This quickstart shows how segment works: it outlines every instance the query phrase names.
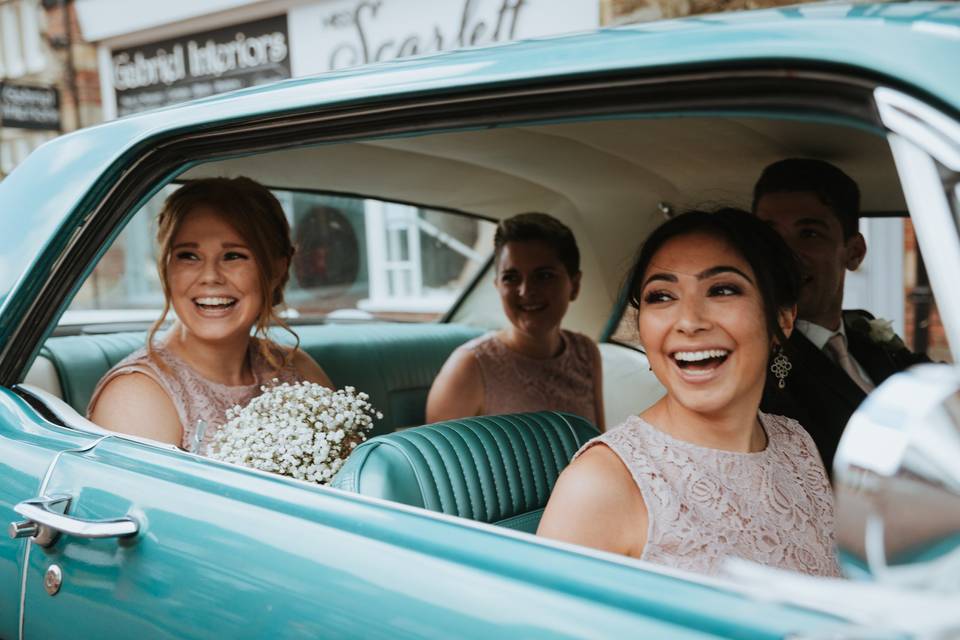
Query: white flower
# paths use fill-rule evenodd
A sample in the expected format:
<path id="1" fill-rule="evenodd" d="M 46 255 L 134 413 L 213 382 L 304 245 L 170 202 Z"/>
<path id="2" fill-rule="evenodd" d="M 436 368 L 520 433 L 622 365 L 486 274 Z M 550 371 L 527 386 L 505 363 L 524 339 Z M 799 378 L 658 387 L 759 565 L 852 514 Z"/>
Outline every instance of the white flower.
<path id="1" fill-rule="evenodd" d="M 367 401 L 368 396 L 350 387 L 333 391 L 315 383 L 278 384 L 275 379 L 273 386 L 261 386 L 263 393 L 255 398 L 245 407 L 232 407 L 226 411 L 227 423 L 213 435 L 209 456 L 216 459 L 323 484 L 331 480 L 355 446 L 366 439 L 373 426 L 373 417 L 383 418 Z"/>
<path id="2" fill-rule="evenodd" d="M 882 343 L 889 342 L 897 337 L 892 325 L 892 321 L 880 318 L 876 318 L 868 320 L 869 332 L 869 338 L 876 343 Z"/>

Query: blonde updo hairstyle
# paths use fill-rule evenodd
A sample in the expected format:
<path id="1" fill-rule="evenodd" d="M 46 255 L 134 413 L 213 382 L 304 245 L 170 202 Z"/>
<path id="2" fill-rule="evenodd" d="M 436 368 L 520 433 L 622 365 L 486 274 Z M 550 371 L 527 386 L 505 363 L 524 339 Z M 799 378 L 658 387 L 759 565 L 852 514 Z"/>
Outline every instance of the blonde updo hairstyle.
<path id="1" fill-rule="evenodd" d="M 265 339 L 260 341 L 261 353 L 275 370 L 286 366 L 299 344 L 298 336 L 276 313 L 275 308 L 284 302 L 284 288 L 289 279 L 289 267 L 295 250 L 291 240 L 290 226 L 277 198 L 261 184 L 247 177 L 227 178 L 217 177 L 189 181 L 168 197 L 158 217 L 157 240 L 160 248 L 157 267 L 164 296 L 164 307 L 161 316 L 152 326 L 147 339 L 148 355 L 152 357 L 153 338 L 171 309 L 168 269 L 173 251 L 173 241 L 187 216 L 200 207 L 208 207 L 222 214 L 224 221 L 234 228 L 247 244 L 257 264 L 261 296 L 261 308 L 255 324 L 255 335 Z M 268 348 L 267 331 L 271 325 L 277 325 L 292 333 L 297 345 L 281 358 L 274 349 Z"/>

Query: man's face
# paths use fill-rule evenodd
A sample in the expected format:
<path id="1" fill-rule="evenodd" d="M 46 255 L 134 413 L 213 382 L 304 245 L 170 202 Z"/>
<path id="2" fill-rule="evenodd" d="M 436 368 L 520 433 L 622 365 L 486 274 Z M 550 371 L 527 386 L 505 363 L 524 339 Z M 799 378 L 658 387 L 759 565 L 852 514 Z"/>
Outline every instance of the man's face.
<path id="1" fill-rule="evenodd" d="M 858 233 L 845 240 L 839 217 L 812 192 L 767 193 L 758 200 L 755 213 L 761 219 L 769 223 L 783 238 L 799 258 L 802 270 L 802 281 L 798 306 L 798 318 L 812 322 L 832 330 L 840 327 L 845 271 L 857 269 L 867 251 L 863 237 Z"/>

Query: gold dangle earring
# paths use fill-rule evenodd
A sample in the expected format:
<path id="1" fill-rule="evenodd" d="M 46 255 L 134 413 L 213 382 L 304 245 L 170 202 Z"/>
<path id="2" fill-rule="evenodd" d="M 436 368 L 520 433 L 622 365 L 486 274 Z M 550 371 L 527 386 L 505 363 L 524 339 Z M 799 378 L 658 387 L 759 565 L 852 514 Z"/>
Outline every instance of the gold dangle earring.
<path id="1" fill-rule="evenodd" d="M 773 374 L 778 380 L 778 388 L 782 390 L 786 385 L 785 381 L 789 373 L 792 368 L 792 364 L 786 355 L 782 347 L 779 344 L 775 346 L 775 353 L 771 364 L 770 369 Z"/>

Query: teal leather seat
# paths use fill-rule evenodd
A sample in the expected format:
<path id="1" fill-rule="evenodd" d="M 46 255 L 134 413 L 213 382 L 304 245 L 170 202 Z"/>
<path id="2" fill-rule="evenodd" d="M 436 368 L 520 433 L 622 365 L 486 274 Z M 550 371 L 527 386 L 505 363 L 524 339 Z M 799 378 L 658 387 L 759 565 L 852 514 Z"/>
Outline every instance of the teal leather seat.
<path id="1" fill-rule="evenodd" d="M 332 487 L 531 533 L 535 532 L 556 480 L 578 449 L 599 432 L 592 424 L 578 416 L 555 411 L 467 418 L 431 424 L 373 438 L 358 446 L 332 481 Z"/>
<path id="2" fill-rule="evenodd" d="M 384 419 L 375 424 L 375 433 L 389 433 L 400 427 L 422 424 L 425 420 L 426 397 L 434 378 L 452 351 L 464 342 L 481 334 L 481 330 L 463 325 L 449 324 L 425 324 L 381 323 L 348 325 L 308 325 L 295 328 L 302 348 L 320 364 L 337 387 L 352 386 L 369 394 L 371 403 L 384 414 Z M 51 360 L 57 372 L 65 401 L 83 415 L 98 381 L 111 367 L 145 343 L 145 332 L 126 332 L 121 333 L 55 337 L 48 339 L 40 354 Z M 274 338 L 289 345 L 293 339 L 287 332 L 277 331 Z"/>

